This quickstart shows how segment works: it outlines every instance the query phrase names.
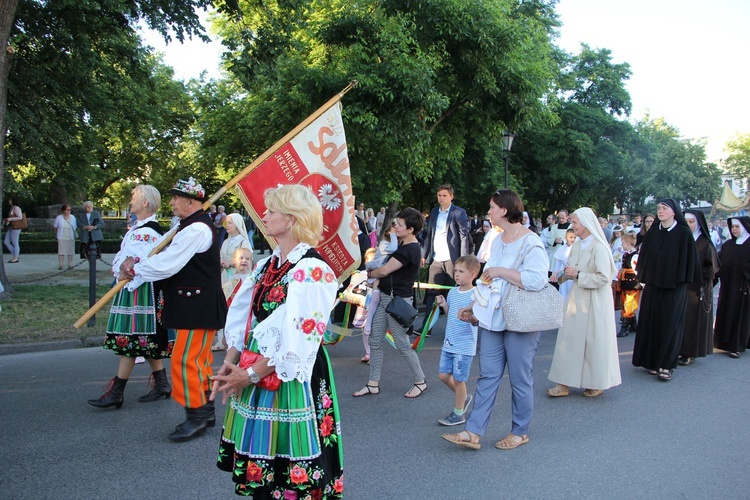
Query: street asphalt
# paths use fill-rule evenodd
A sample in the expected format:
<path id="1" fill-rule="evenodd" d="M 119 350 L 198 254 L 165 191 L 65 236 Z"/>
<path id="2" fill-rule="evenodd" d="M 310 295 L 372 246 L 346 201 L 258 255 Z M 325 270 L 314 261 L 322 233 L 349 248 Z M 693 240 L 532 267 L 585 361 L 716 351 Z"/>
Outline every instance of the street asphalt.
<path id="1" fill-rule="evenodd" d="M 387 346 L 380 395 L 354 398 L 350 395 L 368 380 L 368 366 L 359 361 L 364 352 L 360 336 L 347 338 L 327 348 L 333 362 L 342 420 L 345 455 L 345 499 L 601 499 L 650 498 L 729 499 L 750 498 L 748 415 L 750 411 L 750 354 L 734 360 L 720 352 L 675 371 L 672 382 L 663 382 L 630 364 L 634 335 L 618 340 L 623 383 L 596 398 L 584 398 L 575 390 L 566 398 L 550 399 L 545 392 L 552 384 L 547 378 L 555 343 L 555 332 L 543 332 L 534 367 L 536 403 L 527 445 L 505 452 L 492 445 L 510 431 L 510 388 L 504 379 L 481 451 L 460 448 L 439 438 L 442 433 L 459 431 L 462 427 L 445 428 L 436 423 L 452 409 L 452 393 L 438 380 L 437 373 L 444 323 L 441 319 L 420 355 L 430 389 L 413 401 L 402 396 L 411 386 L 408 368 L 396 350 Z M 137 365 L 128 383 L 123 408 L 99 410 L 85 402 L 101 395 L 103 385 L 115 374 L 118 357 L 100 348 L 40 345 L 18 350 L 0 350 L 0 499 L 217 499 L 234 497 L 231 477 L 215 468 L 220 427 L 188 443 L 174 444 L 165 438 L 184 417 L 183 409 L 170 400 L 139 404 L 137 397 L 147 392 L 148 365 Z M 21 265 L 5 265 L 11 280 L 19 280 L 27 261 L 33 272 L 56 272 L 56 257 L 47 271 L 44 257 L 21 256 Z M 469 385 L 473 389 L 478 373 L 475 361 Z M 219 367 L 224 353 L 218 353 L 212 365 Z M 221 419 L 225 408 L 219 404 L 217 416 Z"/>

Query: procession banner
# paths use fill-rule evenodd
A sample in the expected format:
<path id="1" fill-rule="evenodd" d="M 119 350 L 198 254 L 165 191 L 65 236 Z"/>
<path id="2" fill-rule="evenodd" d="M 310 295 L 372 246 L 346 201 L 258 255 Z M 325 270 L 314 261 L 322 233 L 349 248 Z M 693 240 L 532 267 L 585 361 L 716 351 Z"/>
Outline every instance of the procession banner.
<path id="1" fill-rule="evenodd" d="M 308 125 L 279 147 L 267 158 L 238 182 L 235 189 L 243 204 L 259 228 L 263 227 L 261 219 L 265 211 L 264 194 L 267 189 L 288 184 L 301 184 L 311 189 L 318 199 L 323 213 L 323 237 L 316 249 L 330 266 L 340 282 L 356 271 L 360 263 L 360 253 L 357 236 L 358 226 L 355 217 L 354 198 L 352 194 L 351 177 L 340 102 L 335 102 Z M 271 240 L 270 244 L 275 247 L 275 242 Z"/>

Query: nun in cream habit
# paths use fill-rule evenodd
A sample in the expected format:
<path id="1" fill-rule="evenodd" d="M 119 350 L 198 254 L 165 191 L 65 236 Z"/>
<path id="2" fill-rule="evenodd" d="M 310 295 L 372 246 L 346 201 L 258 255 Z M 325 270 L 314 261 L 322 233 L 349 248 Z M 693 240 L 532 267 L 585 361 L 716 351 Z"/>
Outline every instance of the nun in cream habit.
<path id="1" fill-rule="evenodd" d="M 565 304 L 565 316 L 563 325 L 559 330 L 551 370 L 548 378 L 558 384 L 547 391 L 553 397 L 568 396 L 570 387 L 585 388 L 583 396 L 594 397 L 600 395 L 602 391 L 621 383 L 611 283 L 616 271 L 611 251 L 595 214 L 590 208 L 584 207 L 572 213 L 571 224 L 580 240 L 573 244 L 565 269 L 552 279 L 559 282 L 571 279 L 573 283 Z"/>

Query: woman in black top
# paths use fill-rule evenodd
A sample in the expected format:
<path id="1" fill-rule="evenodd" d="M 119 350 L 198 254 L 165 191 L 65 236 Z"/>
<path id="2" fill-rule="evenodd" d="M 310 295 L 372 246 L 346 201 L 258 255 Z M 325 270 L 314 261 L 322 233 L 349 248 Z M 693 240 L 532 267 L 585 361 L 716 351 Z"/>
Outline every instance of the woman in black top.
<path id="1" fill-rule="evenodd" d="M 421 256 L 420 247 L 416 236 L 424 225 L 424 217 L 414 208 L 407 208 L 398 213 L 394 229 L 399 241 L 399 246 L 384 265 L 369 272 L 368 277 L 379 279 L 378 287 L 381 292 L 381 298 L 373 318 L 369 342 L 370 348 L 370 376 L 366 386 L 353 394 L 356 397 L 380 393 L 379 383 L 383 360 L 383 349 L 386 331 L 390 330 L 397 348 L 405 358 L 413 374 L 413 386 L 404 396 L 410 398 L 419 397 L 427 388 L 424 375 L 416 352 L 412 349 L 406 330 L 385 311 L 393 296 L 399 296 L 411 304 L 413 299 L 413 284 L 418 278 Z"/>

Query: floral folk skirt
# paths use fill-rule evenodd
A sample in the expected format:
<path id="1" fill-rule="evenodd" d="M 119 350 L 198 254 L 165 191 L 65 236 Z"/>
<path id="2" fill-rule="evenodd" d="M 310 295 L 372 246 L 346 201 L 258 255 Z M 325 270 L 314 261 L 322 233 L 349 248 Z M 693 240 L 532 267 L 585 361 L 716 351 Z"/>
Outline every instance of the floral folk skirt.
<path id="1" fill-rule="evenodd" d="M 261 499 L 331 499 L 343 497 L 343 453 L 337 396 L 329 358 L 323 346 L 319 348 L 310 383 L 301 383 L 296 380 L 282 383 L 278 391 L 269 391 L 250 384 L 238 398 L 232 397 L 226 412 L 217 465 L 222 470 L 232 473 L 236 494 Z"/>
<path id="2" fill-rule="evenodd" d="M 157 322 L 153 284 L 145 283 L 132 292 L 124 288 L 120 290 L 114 298 L 107 324 L 107 334 L 103 348 L 112 350 L 119 355 L 134 357 L 139 356 L 156 359 L 170 358 L 175 338 L 169 338 L 168 331 Z"/>

